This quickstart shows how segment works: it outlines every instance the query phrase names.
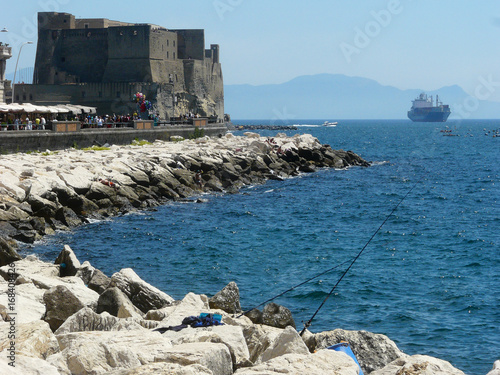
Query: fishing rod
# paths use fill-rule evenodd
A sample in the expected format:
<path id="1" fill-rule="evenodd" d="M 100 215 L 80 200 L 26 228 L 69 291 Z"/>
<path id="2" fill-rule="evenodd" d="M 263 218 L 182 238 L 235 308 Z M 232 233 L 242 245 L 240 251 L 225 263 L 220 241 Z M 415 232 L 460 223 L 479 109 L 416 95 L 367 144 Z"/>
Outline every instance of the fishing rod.
<path id="1" fill-rule="evenodd" d="M 317 278 L 338 268 L 351 261 L 353 259 L 351 258 L 323 272 L 312 277 L 301 283 L 296 285 L 277 295 L 267 300 L 256 306 L 241 313 L 237 318 L 239 318 L 244 315 L 257 308 L 280 297 L 289 292 L 311 281 Z"/>
<path id="2" fill-rule="evenodd" d="M 300 336 L 302 336 L 306 330 L 311 326 L 313 320 L 318 313 L 321 309 L 345 276 L 349 271 L 362 254 L 366 248 L 373 239 L 388 220 L 394 213 L 401 204 L 413 190 L 417 185 L 424 177 L 423 175 L 411 188 L 403 197 L 388 215 L 382 223 L 373 234 L 364 246 L 353 260 L 349 266 L 341 276 L 337 282 L 326 297 L 310 319 L 304 324 L 304 327 L 300 333 Z"/>

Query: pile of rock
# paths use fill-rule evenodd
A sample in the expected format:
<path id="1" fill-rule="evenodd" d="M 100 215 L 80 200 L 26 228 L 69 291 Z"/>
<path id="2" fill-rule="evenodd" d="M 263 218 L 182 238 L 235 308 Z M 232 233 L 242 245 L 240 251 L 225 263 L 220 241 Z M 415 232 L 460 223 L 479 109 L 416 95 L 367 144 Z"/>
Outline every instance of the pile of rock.
<path id="1" fill-rule="evenodd" d="M 31 243 L 45 235 L 77 226 L 91 218 L 100 218 L 158 206 L 166 200 L 177 200 L 195 196 L 203 192 L 237 192 L 242 186 L 263 182 L 268 179 L 281 179 L 325 167 L 344 168 L 355 165 L 368 166 L 368 162 L 352 152 L 335 151 L 310 135 L 297 135 L 292 138 L 280 133 L 275 138 L 264 138 L 252 132 L 238 138 L 229 133 L 223 138 L 202 138 L 177 142 L 156 141 L 152 144 L 140 146 L 111 146 L 109 150 L 89 151 L 70 149 L 62 151 L 31 154 L 0 155 L 0 237 Z"/>
<path id="2" fill-rule="evenodd" d="M 349 342 L 365 374 L 383 375 L 410 374 L 464 374 L 446 362 L 429 356 L 409 356 L 401 352 L 392 340 L 382 335 L 361 331 L 347 331 L 340 329 L 314 334 L 308 331 L 301 337 L 293 327 L 293 320 L 283 307 L 273 304 L 265 307 L 259 318 L 266 324 L 257 324 L 239 313 L 240 307 L 238 286 L 233 282 L 211 298 L 190 293 L 178 301 L 144 281 L 131 269 L 124 269 L 108 278 L 85 261 L 82 265 L 66 245 L 54 264 L 44 263 L 32 255 L 0 268 L 0 374 L 41 374 L 45 375 L 68 374 L 105 374 L 122 375 L 145 374 L 210 374 L 217 375 L 284 374 L 323 374 L 354 375 L 359 373 L 359 367 L 348 354 L 325 348 L 342 341 Z M 169 329 L 162 333 L 154 329 L 178 327 L 185 317 L 198 316 L 202 313 L 221 314 L 224 325 L 176 330 Z M 9 300 L 10 293 L 15 295 L 14 303 Z"/>

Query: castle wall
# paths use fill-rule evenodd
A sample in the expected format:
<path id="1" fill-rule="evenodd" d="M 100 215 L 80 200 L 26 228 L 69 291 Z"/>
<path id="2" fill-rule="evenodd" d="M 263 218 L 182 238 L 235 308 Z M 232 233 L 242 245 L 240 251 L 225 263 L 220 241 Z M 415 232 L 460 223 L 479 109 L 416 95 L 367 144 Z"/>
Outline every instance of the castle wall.
<path id="1" fill-rule="evenodd" d="M 108 58 L 105 73 L 101 80 L 104 82 L 153 82 L 150 63 L 150 27 L 145 25 L 124 27 L 114 27 L 107 29 L 108 41 Z"/>
<path id="2" fill-rule="evenodd" d="M 204 30 L 202 29 L 195 29 L 191 30 L 172 30 L 177 33 L 178 37 L 178 49 L 179 59 L 189 59 L 204 60 L 204 55 L 205 47 Z"/>

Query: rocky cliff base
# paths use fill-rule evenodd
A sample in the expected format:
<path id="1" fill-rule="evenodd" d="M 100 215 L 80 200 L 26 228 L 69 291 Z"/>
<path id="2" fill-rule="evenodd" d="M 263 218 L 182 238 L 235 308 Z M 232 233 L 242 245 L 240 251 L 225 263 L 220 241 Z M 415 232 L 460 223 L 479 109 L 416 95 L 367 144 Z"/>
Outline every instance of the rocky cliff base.
<path id="1" fill-rule="evenodd" d="M 341 329 L 313 334 L 307 331 L 302 337 L 297 333 L 290 312 L 282 306 L 270 304 L 258 314 L 264 323 L 258 325 L 246 316 L 225 311 L 239 309 L 239 292 L 236 283 L 231 283 L 213 297 L 189 293 L 181 300 L 176 300 L 144 281 L 131 269 L 123 269 L 109 278 L 87 262 L 81 263 L 67 245 L 53 264 L 42 262 L 33 255 L 0 268 L 0 373 L 5 374 L 40 374 L 47 375 L 66 374 L 108 374 L 121 375 L 144 374 L 211 374 L 216 375 L 285 374 L 321 374 L 354 375 L 359 373 L 359 367 L 350 356 L 327 348 L 342 341 L 348 341 L 365 374 L 382 375 L 464 374 L 445 361 L 424 355 L 408 356 L 399 350 L 394 342 L 385 336 L 364 331 L 348 331 Z M 187 317 L 199 317 L 203 313 L 219 314 L 222 324 L 195 328 L 183 323 Z"/>

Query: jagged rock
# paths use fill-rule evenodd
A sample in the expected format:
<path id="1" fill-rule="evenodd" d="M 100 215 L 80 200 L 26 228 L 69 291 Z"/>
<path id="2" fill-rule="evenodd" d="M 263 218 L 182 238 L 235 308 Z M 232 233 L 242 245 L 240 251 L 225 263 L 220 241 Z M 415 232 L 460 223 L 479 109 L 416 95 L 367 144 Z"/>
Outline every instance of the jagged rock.
<path id="1" fill-rule="evenodd" d="M 211 298 L 209 300 L 209 304 L 210 308 L 215 309 L 220 309 L 225 311 L 229 313 L 236 313 L 241 311 L 239 292 L 239 288 L 235 282 L 231 282 L 224 287 L 224 288 Z"/>
<path id="2" fill-rule="evenodd" d="M 366 331 L 350 331 L 339 329 L 318 333 L 314 335 L 314 340 L 309 342 L 314 342 L 314 347 L 309 347 L 310 351 L 326 348 L 339 343 L 343 341 L 348 342 L 362 369 L 368 373 L 382 368 L 399 357 L 406 356 L 398 348 L 394 342 L 384 335 L 371 333 Z"/>
<path id="3" fill-rule="evenodd" d="M 275 340 L 271 344 L 260 356 L 256 362 L 265 362 L 271 359 L 287 354 L 309 354 L 309 350 L 298 334 L 296 330 L 289 325 L 287 328 L 283 330 Z"/>
<path id="4" fill-rule="evenodd" d="M 17 252 L 4 238 L 0 237 L 0 266 L 4 266 L 16 261 L 21 260 L 22 258 Z"/>
<path id="5" fill-rule="evenodd" d="M 111 281 L 108 287 L 116 287 L 126 294 L 135 306 L 144 313 L 147 313 L 149 310 L 161 308 L 172 303 L 174 299 L 165 293 L 142 280 L 132 269 L 126 268 L 112 275 Z"/>
<path id="6" fill-rule="evenodd" d="M 29 277 L 36 276 L 55 277 L 59 275 L 59 267 L 39 260 L 35 255 L 29 255 L 23 259 L 19 261 L 15 262 L 15 270 L 14 274 L 16 278 L 20 275 L 29 276 Z M 0 274 L 6 281 L 8 278 L 10 266 L 4 266 L 0 268 Z"/>
<path id="7" fill-rule="evenodd" d="M 72 209 L 67 207 L 62 207 L 55 213 L 55 218 L 60 221 L 69 228 L 76 227 L 82 224 L 82 221 Z"/>
<path id="8" fill-rule="evenodd" d="M 249 318 L 254 324 L 263 324 L 263 315 L 261 311 L 255 308 L 245 313 L 245 316 Z"/>
<path id="9" fill-rule="evenodd" d="M 160 321 L 162 326 L 172 326 L 179 325 L 186 316 L 197 316 L 204 311 L 208 310 L 208 304 L 201 295 L 197 295 L 193 293 L 189 293 L 180 301 L 176 301 L 170 306 L 155 310 L 151 310 L 146 314 L 145 319 Z"/>
<path id="10" fill-rule="evenodd" d="M 60 265 L 60 277 L 71 276 L 75 276 L 80 268 L 82 266 L 73 251 L 68 245 L 64 245 L 64 247 L 56 259 L 54 263 Z"/>
<path id="11" fill-rule="evenodd" d="M 146 330 L 136 331 L 128 331 L 101 331 L 79 332 L 58 335 L 57 338 L 60 346 L 61 352 L 49 357 L 48 362 L 59 368 L 63 373 L 82 374 L 104 374 L 115 369 L 128 369 L 140 366 L 145 364 L 164 360 L 172 346 L 169 340 L 158 333 Z"/>
<path id="12" fill-rule="evenodd" d="M 0 358 L 0 373 L 7 375 L 61 375 L 61 374 L 56 367 L 51 365 L 42 359 L 18 355 L 15 356 L 15 367 L 9 366 L 9 360 L 8 356 L 2 355 Z"/>
<path id="13" fill-rule="evenodd" d="M 66 319 L 62 325 L 54 332 L 57 336 L 74 332 L 97 331 L 111 331 L 112 328 L 120 319 L 109 314 L 110 313 L 105 312 L 98 314 L 88 307 L 84 307 Z"/>
<path id="14" fill-rule="evenodd" d="M 28 323 L 41 320 L 45 312 L 45 306 L 43 303 L 43 294 L 45 291 L 36 287 L 33 283 L 29 282 L 21 285 L 17 284 L 15 287 L 16 300 L 15 305 L 15 312 L 17 312 L 16 319 L 16 323 Z M 4 306 L 9 306 L 7 290 L 8 283 L 0 283 L 0 304 Z M 19 276 L 16 280 L 16 284 L 20 280 Z"/>
<path id="15" fill-rule="evenodd" d="M 130 318 L 128 317 L 142 318 L 142 314 L 140 310 L 134 306 L 127 296 L 117 287 L 113 287 L 105 290 L 100 296 L 98 300 L 96 311 L 98 314 L 103 312 L 107 312 L 110 314 L 119 318 Z"/>
<path id="16" fill-rule="evenodd" d="M 157 375 L 161 374 L 176 375 L 214 375 L 214 373 L 204 366 L 198 364 L 188 365 L 183 366 L 175 363 L 166 363 L 153 363 L 137 367 L 131 369 L 121 370 L 117 370 L 109 372 L 108 375 Z"/>
<path id="17" fill-rule="evenodd" d="M 250 364 L 249 357 L 250 357 L 247 345 L 244 337 L 242 328 L 237 326 L 221 325 L 222 326 L 217 326 L 202 328 L 188 328 L 179 332 L 171 331 L 166 331 L 163 335 L 170 339 L 174 346 L 187 343 L 206 342 L 217 343 L 221 343 L 227 346 L 231 355 L 233 365 L 237 368 Z"/>
<path id="18" fill-rule="evenodd" d="M 84 305 L 68 288 L 62 285 L 59 285 L 46 291 L 43 297 L 46 307 L 46 311 L 44 319 L 49 324 L 52 331 L 56 331 L 66 319 L 84 307 Z"/>
<path id="19" fill-rule="evenodd" d="M 45 359 L 49 356 L 58 352 L 59 350 L 59 346 L 56 338 L 52 332 L 48 324 L 43 321 L 39 320 L 34 322 L 24 323 L 20 323 L 16 322 L 15 329 L 15 347 L 16 355 L 20 354 L 29 357 Z M 10 324 L 0 324 L 0 352 L 9 348 L 12 340 L 8 338 L 10 328 Z"/>
<path id="20" fill-rule="evenodd" d="M 337 352 L 332 350 L 321 350 L 313 354 L 289 354 L 272 359 L 268 361 L 252 367 L 239 369 L 233 375 L 251 375 L 294 374 L 324 374 L 347 375 L 358 375 L 359 368 L 355 362 L 348 356 L 344 353 Z"/>
<path id="21" fill-rule="evenodd" d="M 111 279 L 98 269 L 95 269 L 91 278 L 88 284 L 88 288 L 89 288 L 100 294 L 102 294 L 108 287 L 111 281 Z"/>
<path id="22" fill-rule="evenodd" d="M 288 326 L 296 327 L 290 310 L 283 306 L 271 302 L 264 307 L 263 312 L 262 320 L 263 324 L 279 328 L 285 328 Z"/>
<path id="23" fill-rule="evenodd" d="M 397 374 L 420 375 L 465 375 L 463 372 L 453 367 L 449 362 L 428 356 L 422 355 L 416 355 L 412 356 L 405 356 L 397 359 L 386 366 L 376 371 L 370 372 L 371 375 L 390 375 Z"/>
<path id="24" fill-rule="evenodd" d="M 487 375 L 500 375 L 500 360 L 498 360 L 494 362 L 492 370 L 490 372 L 489 371 Z"/>
<path id="25" fill-rule="evenodd" d="M 11 224 L 9 222 L 8 223 L 6 218 L 2 217 L 2 212 L 4 213 L 6 212 L 0 209 L 0 238 L 6 238 L 13 237 L 17 232 L 16 228 Z"/>
<path id="26" fill-rule="evenodd" d="M 87 261 L 85 261 L 80 267 L 77 272 L 75 276 L 81 278 L 84 283 L 84 284 L 88 285 L 93 276 L 96 269 Z"/>

